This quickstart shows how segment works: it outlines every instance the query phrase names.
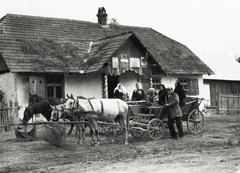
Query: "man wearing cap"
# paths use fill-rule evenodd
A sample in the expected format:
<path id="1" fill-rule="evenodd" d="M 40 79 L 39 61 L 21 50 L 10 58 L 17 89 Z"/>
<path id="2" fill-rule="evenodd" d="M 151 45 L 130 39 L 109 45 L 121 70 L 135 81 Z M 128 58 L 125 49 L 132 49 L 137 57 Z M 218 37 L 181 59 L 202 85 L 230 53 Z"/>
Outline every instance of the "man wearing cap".
<path id="1" fill-rule="evenodd" d="M 168 94 L 166 96 L 166 102 L 165 106 L 167 107 L 168 111 L 168 125 L 172 138 L 178 139 L 182 139 L 183 137 L 182 119 L 182 113 L 179 104 L 179 95 L 174 92 L 172 87 L 167 87 L 169 88 L 166 88 Z M 174 121 L 175 122 L 178 130 L 178 137 L 180 138 L 177 138 L 177 135 L 175 129 L 173 125 Z"/>

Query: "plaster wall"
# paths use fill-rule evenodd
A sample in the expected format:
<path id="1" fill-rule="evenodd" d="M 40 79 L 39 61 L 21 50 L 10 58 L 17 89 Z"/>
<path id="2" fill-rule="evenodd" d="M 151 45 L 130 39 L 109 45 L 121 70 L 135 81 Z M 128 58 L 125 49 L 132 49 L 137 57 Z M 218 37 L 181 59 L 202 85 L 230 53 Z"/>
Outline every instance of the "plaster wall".
<path id="1" fill-rule="evenodd" d="M 179 76 L 163 76 L 161 79 L 163 85 L 164 83 L 165 87 L 173 87 L 174 90 L 175 86 L 175 83 Z M 204 98 L 205 94 L 204 91 L 203 76 L 201 75 L 196 76 L 194 77 L 199 79 L 198 80 L 199 94 L 197 95 L 188 95 L 186 96 L 193 97 Z M 200 106 L 200 110 L 202 110 L 204 107 L 204 103 L 203 100 Z"/>
<path id="2" fill-rule="evenodd" d="M 17 101 L 17 94 L 16 90 L 17 92 L 16 82 L 15 77 L 16 79 L 16 75 L 17 74 L 13 73 L 8 72 L 8 73 L 1 74 L 0 77 L 0 89 L 4 94 L 3 102 L 4 101 L 9 107 L 10 105 L 10 101 L 14 103 L 15 102 Z"/>
<path id="3" fill-rule="evenodd" d="M 74 97 L 78 96 L 82 96 L 88 98 L 102 98 L 102 94 L 101 91 L 102 85 L 101 76 L 100 74 L 92 75 L 91 74 L 85 75 L 74 75 L 76 74 L 72 75 L 65 76 L 65 94 L 71 95 L 72 93 Z M 67 97 L 66 95 L 65 97 Z"/>
<path id="4" fill-rule="evenodd" d="M 20 108 L 18 112 L 18 116 L 21 120 L 23 117 L 23 113 L 25 109 L 28 105 L 29 94 L 30 90 L 29 81 L 29 76 L 27 75 L 20 74 L 16 74 L 17 91 L 17 98 L 18 104 L 20 107 Z"/>

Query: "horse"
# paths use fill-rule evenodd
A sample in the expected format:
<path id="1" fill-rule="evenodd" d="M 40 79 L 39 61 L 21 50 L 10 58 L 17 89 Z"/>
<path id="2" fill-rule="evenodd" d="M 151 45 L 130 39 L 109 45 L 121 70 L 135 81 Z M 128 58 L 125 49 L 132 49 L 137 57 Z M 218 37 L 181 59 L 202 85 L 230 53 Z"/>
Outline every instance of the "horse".
<path id="1" fill-rule="evenodd" d="M 48 100 L 50 104 L 51 105 L 53 106 L 63 104 L 68 100 L 65 98 L 50 97 L 48 98 L 42 97 L 36 94 L 30 94 L 29 92 L 29 105 L 27 106 L 33 106 L 34 104 L 39 102 L 43 100 Z"/>
<path id="2" fill-rule="evenodd" d="M 34 104 L 33 106 L 29 106 L 25 108 L 24 112 L 23 123 L 26 127 L 28 123 L 28 122 L 33 116 L 35 114 L 40 113 L 48 120 L 46 121 L 50 121 L 51 120 L 51 116 L 52 108 L 48 100 L 43 100 L 38 103 Z"/>
<path id="3" fill-rule="evenodd" d="M 56 121 L 63 120 L 64 122 L 66 118 L 67 119 L 71 121 L 85 121 L 84 116 L 81 115 L 81 112 L 75 110 L 69 111 L 71 112 L 66 113 L 65 108 L 65 104 L 59 104 L 61 105 L 51 106 L 52 108 L 51 116 L 51 120 Z M 85 136 L 86 124 L 76 124 L 76 136 L 77 138 L 77 133 L 79 133 L 81 139 L 80 144 L 83 144 L 83 140 L 85 140 Z M 71 128 L 68 133 L 69 134 L 71 134 L 72 129 L 74 124 L 71 124 Z M 92 134 L 92 130 L 90 128 L 90 134 Z"/>
<path id="4" fill-rule="evenodd" d="M 129 122 L 128 111 L 128 107 L 127 103 L 122 100 L 118 99 L 88 99 L 80 97 L 74 98 L 72 94 L 69 96 L 67 95 L 68 99 L 66 103 L 66 108 L 65 106 L 66 111 L 74 111 L 72 110 L 80 111 L 89 122 L 89 126 L 93 131 L 92 138 L 92 142 L 94 142 L 94 135 L 95 135 L 97 139 L 97 143 L 94 145 L 98 146 L 100 142 L 99 139 L 99 135 L 97 125 L 97 120 L 104 122 L 117 122 L 125 129 L 125 133 L 123 135 L 123 141 L 125 135 L 125 145 L 128 145 L 128 134 Z M 115 142 L 116 136 L 116 130 L 114 130 L 114 137 L 113 142 Z"/>
<path id="5" fill-rule="evenodd" d="M 60 105 L 64 104 L 67 100 L 67 97 L 66 99 L 54 97 L 50 97 L 48 98 L 42 97 L 36 94 L 30 94 L 29 92 L 29 106 L 32 106 L 37 103 L 43 100 L 48 100 L 51 106 L 54 106 Z M 54 114 L 57 113 L 57 114 L 61 112 L 63 114 L 58 116 L 57 117 L 59 118 L 54 120 L 57 121 L 58 121 L 60 116 L 62 118 L 64 115 L 67 120 L 69 118 L 70 121 L 73 121 L 73 119 L 71 119 L 71 117 L 67 115 L 62 111 L 58 112 L 60 111 L 54 111 L 52 117 L 53 116 L 55 116 Z M 71 124 L 71 127 L 68 133 L 69 134 L 71 134 L 72 130 L 73 130 L 74 124 Z M 56 109 L 53 107 L 52 107 L 53 109 L 54 110 Z"/>

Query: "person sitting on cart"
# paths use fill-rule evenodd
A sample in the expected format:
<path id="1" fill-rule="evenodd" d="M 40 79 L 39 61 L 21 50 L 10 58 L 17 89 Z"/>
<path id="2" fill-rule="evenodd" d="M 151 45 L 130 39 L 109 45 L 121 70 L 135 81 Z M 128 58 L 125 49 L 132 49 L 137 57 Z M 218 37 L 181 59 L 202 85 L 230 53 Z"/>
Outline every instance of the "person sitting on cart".
<path id="1" fill-rule="evenodd" d="M 136 89 L 133 91 L 132 96 L 132 101 L 137 101 L 145 99 L 145 94 L 143 89 L 142 88 L 140 83 L 138 81 L 136 84 Z"/>
<path id="2" fill-rule="evenodd" d="M 167 93 L 167 91 L 164 84 L 160 84 L 160 89 L 158 93 L 159 101 L 158 101 L 160 106 L 164 106 L 165 105 L 165 101 Z M 162 108 L 160 112 L 159 110 L 159 118 L 164 121 L 167 121 L 168 117 L 166 116 L 168 115 L 167 112 L 167 108 L 163 107 Z"/>
<path id="3" fill-rule="evenodd" d="M 166 89 L 164 84 L 160 84 L 160 89 L 158 93 L 159 105 L 163 106 L 165 104 L 165 100 L 167 93 Z"/>
<path id="4" fill-rule="evenodd" d="M 182 118 L 182 112 L 179 105 L 179 95 L 174 92 L 172 87 L 167 87 L 169 88 L 166 88 L 168 94 L 166 96 L 166 102 L 165 106 L 168 110 L 168 125 L 170 132 L 172 138 L 177 139 L 177 135 L 175 129 L 173 125 L 175 121 L 178 131 L 179 136 L 178 134 L 179 139 L 182 139 L 184 134 L 183 135 Z"/>
<path id="5" fill-rule="evenodd" d="M 154 105 L 157 104 L 156 99 L 157 94 L 154 88 L 149 88 L 146 94 L 146 102 L 142 107 L 142 112 L 147 114 L 148 112 L 149 114 L 150 109 L 149 111 L 149 107 Z"/>
<path id="6" fill-rule="evenodd" d="M 175 87 L 174 92 L 178 94 L 179 98 L 179 106 L 184 106 L 185 104 L 184 100 L 186 97 L 186 96 L 185 92 L 181 83 L 177 80 L 175 84 Z"/>
<path id="7" fill-rule="evenodd" d="M 116 87 L 116 89 L 115 87 L 113 94 L 114 92 L 114 98 L 118 98 L 124 101 L 128 101 L 128 94 L 125 87 L 121 84 L 123 83 L 118 83 Z"/>
<path id="8" fill-rule="evenodd" d="M 156 103 L 156 101 L 155 100 L 157 95 L 155 89 L 153 88 L 149 88 L 146 94 L 146 105 L 152 105 Z"/>

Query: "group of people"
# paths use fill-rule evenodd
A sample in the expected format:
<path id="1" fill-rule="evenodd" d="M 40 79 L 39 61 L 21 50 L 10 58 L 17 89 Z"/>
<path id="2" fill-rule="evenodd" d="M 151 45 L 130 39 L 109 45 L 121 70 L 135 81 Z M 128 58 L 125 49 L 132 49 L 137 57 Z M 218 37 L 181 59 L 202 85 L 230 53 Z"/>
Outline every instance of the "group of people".
<path id="1" fill-rule="evenodd" d="M 162 106 L 164 106 L 164 111 L 168 116 L 168 125 L 170 132 L 172 138 L 177 139 L 182 139 L 184 134 L 183 135 L 182 120 L 182 115 L 181 106 L 185 105 L 184 99 L 186 98 L 186 95 L 184 90 L 180 82 L 177 80 L 175 84 L 175 88 L 174 91 L 172 87 L 167 87 L 167 89 L 163 83 L 162 85 L 161 83 L 159 92 L 157 93 L 154 88 L 149 88 L 145 96 L 144 90 L 141 87 L 141 85 L 138 81 L 136 84 L 136 89 L 133 91 L 131 100 L 133 101 L 146 100 L 146 105 L 158 104 Z M 124 86 L 123 86 L 120 82 L 114 90 L 114 94 L 115 98 L 118 98 L 128 102 L 129 98 L 129 97 L 127 92 Z M 174 127 L 174 123 L 176 123 L 177 128 L 178 132 L 178 136 L 177 134 Z"/>

